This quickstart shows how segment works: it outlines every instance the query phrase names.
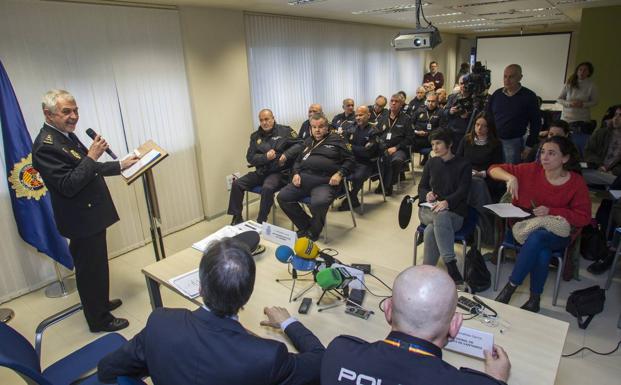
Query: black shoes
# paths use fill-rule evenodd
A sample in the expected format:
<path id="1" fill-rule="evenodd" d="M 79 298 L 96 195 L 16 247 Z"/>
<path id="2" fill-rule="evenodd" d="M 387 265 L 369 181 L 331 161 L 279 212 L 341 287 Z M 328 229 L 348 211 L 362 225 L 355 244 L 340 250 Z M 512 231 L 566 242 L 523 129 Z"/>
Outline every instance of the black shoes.
<path id="1" fill-rule="evenodd" d="M 239 224 L 245 221 L 241 215 L 233 215 L 233 217 L 231 223 L 232 226 Z"/>
<path id="2" fill-rule="evenodd" d="M 446 268 L 447 266 L 447 271 L 449 275 L 453 280 L 455 283 L 455 285 L 463 285 L 464 281 L 463 277 L 459 271 L 456 260 L 452 260 L 451 262 L 445 263 Z"/>
<path id="3" fill-rule="evenodd" d="M 341 211 L 339 212 L 345 211 L 349 211 L 350 209 L 347 199 L 345 198 L 337 209 L 337 211 Z M 360 202 L 356 199 L 351 199 L 352 208 L 355 209 L 361 206 Z"/>
<path id="4" fill-rule="evenodd" d="M 112 311 L 118 308 L 122 305 L 122 301 L 119 299 L 112 299 L 114 300 L 110 300 L 108 304 L 108 310 L 111 311 Z"/>
<path id="5" fill-rule="evenodd" d="M 517 286 L 512 285 L 509 281 L 507 283 L 503 289 L 495 299 L 495 301 L 503 303 L 508 304 L 511 298 L 517 287 Z"/>
<path id="6" fill-rule="evenodd" d="M 521 306 L 521 310 L 522 309 L 536 313 L 540 312 L 540 295 L 531 292 L 530 296 L 528 300 L 525 304 Z"/>
<path id="7" fill-rule="evenodd" d="M 120 330 L 125 328 L 129 326 L 128 320 L 121 318 L 113 318 L 110 322 L 105 325 L 98 327 L 90 327 L 90 331 L 94 333 L 97 332 L 112 332 Z"/>

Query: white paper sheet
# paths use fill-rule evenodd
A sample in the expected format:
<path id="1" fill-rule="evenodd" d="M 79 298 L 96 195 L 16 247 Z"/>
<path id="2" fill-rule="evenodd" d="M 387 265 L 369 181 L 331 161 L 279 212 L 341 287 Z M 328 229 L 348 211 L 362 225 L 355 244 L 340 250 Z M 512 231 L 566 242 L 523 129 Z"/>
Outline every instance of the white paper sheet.
<path id="1" fill-rule="evenodd" d="M 199 296 L 200 288 L 199 273 L 197 269 L 191 271 L 170 279 L 169 282 L 178 290 L 186 296 L 193 299 Z"/>
<path id="2" fill-rule="evenodd" d="M 531 214 L 514 205 L 510 203 L 499 203 L 495 204 L 484 205 L 483 207 L 491 210 L 497 215 L 502 218 L 522 218 L 529 217 Z"/>
<path id="3" fill-rule="evenodd" d="M 484 351 L 492 351 L 494 340 L 494 334 L 462 326 L 454 340 L 449 342 L 445 347 L 446 349 L 474 357 L 479 358 L 484 358 Z"/>

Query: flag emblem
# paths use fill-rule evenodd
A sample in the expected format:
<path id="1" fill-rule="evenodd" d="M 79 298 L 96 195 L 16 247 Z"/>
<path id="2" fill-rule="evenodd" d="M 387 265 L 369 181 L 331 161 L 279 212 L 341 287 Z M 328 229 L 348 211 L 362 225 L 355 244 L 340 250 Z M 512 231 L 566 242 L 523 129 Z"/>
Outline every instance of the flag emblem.
<path id="1" fill-rule="evenodd" d="M 47 190 L 39 173 L 32 165 L 32 154 L 29 154 L 26 158 L 22 158 L 21 161 L 15 164 L 10 174 L 9 179 L 11 186 L 14 190 L 17 198 L 25 198 L 38 200 L 46 194 Z"/>

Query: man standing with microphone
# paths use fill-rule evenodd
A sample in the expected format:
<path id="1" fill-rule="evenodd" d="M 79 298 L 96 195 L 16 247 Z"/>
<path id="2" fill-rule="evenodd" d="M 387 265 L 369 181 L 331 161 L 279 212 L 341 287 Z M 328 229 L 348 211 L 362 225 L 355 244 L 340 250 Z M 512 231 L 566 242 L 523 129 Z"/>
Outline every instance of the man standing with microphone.
<path id="1" fill-rule="evenodd" d="M 61 235 L 70 240 L 69 248 L 74 260 L 78 292 L 83 306 L 84 314 L 91 332 L 110 331 L 120 330 L 128 326 L 129 322 L 125 319 L 115 317 L 109 312 L 119 307 L 123 303 L 118 299 L 109 301 L 109 273 L 106 238 L 106 229 L 119 220 L 112 198 L 103 177 L 118 174 L 138 161 L 138 157 L 132 156 L 120 161 L 98 162 L 104 151 L 108 150 L 108 143 L 98 134 L 89 148 L 85 147 L 73 132 L 79 119 L 78 108 L 74 98 L 69 92 L 62 90 L 50 90 L 43 96 L 42 107 L 45 118 L 45 122 L 33 145 L 33 167 L 38 170 L 50 192 L 56 225 Z"/>

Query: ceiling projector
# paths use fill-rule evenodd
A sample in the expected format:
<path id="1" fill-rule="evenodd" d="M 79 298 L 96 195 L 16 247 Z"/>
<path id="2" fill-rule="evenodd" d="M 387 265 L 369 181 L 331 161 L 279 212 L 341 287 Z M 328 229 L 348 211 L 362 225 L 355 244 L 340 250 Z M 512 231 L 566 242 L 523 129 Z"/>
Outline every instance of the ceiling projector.
<path id="1" fill-rule="evenodd" d="M 416 15 L 415 19 L 416 23 L 416 28 L 412 30 L 401 31 L 391 40 L 391 46 L 397 50 L 428 49 L 433 49 L 442 42 L 439 30 L 428 21 L 425 17 L 421 0 L 416 0 Z M 427 27 L 422 27 L 421 22 L 421 18 L 427 23 Z"/>
<path id="2" fill-rule="evenodd" d="M 414 30 L 404 31 L 399 32 L 391 42 L 391 46 L 398 50 L 425 49 L 432 49 L 442 42 L 438 29 L 434 27 L 429 27 L 427 28 L 418 28 Z"/>

